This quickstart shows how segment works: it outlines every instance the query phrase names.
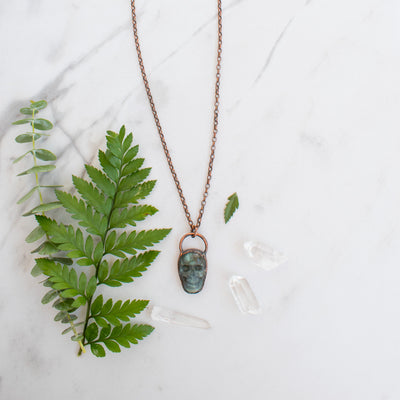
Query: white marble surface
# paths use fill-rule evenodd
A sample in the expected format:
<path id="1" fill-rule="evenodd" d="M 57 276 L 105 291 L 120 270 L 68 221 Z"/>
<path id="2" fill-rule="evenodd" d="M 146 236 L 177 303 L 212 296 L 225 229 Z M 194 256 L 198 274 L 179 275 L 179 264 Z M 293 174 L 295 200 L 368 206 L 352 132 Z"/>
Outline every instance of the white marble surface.
<path id="1" fill-rule="evenodd" d="M 161 148 L 138 69 L 131 30 L 129 0 L 0 1 L 1 62 L 0 67 L 1 258 L 0 279 L 0 398 L 5 400 L 92 399 L 126 398 L 159 400 L 241 399 L 302 400 L 396 400 L 400 399 L 400 143 L 400 3 L 395 0 L 225 0 L 220 132 L 214 178 L 202 230 L 209 240 L 209 276 L 203 293 L 190 297 L 181 290 L 176 272 L 177 242 L 186 231 L 185 221 Z M 213 325 L 208 331 L 157 324 L 155 332 L 135 348 L 99 360 L 89 354 L 77 359 L 75 344 L 60 334 L 62 326 L 52 321 L 53 310 L 39 303 L 44 290 L 29 274 L 33 259 L 24 237 L 34 225 L 33 220 L 19 216 L 29 207 L 14 204 L 28 186 L 27 178 L 16 178 L 23 165 L 11 165 L 24 147 L 13 142 L 20 129 L 9 125 L 17 116 L 17 108 L 31 99 L 48 99 L 50 106 L 43 115 L 57 124 L 45 146 L 59 155 L 58 167 L 52 179 L 71 187 L 70 174 L 82 174 L 83 162 L 95 162 L 96 150 L 104 145 L 104 130 L 117 129 L 124 123 L 134 134 L 158 184 L 149 201 L 161 210 L 147 226 L 174 228 L 172 233 L 160 246 L 161 256 L 144 277 L 122 289 L 106 291 L 118 297 L 150 298 L 153 303 L 203 317 Z M 192 213 L 197 209 L 205 175 L 210 137 L 216 37 L 215 0 L 137 0 L 144 57 L 162 122 Z M 269 273 L 253 267 L 242 252 L 243 241 L 262 240 L 285 252 L 291 261 Z M 247 277 L 264 309 L 260 316 L 241 316 L 228 289 L 228 279 L 233 273 Z M 226 197 L 236 190 L 240 196 L 240 210 L 226 227 L 221 215 Z"/>

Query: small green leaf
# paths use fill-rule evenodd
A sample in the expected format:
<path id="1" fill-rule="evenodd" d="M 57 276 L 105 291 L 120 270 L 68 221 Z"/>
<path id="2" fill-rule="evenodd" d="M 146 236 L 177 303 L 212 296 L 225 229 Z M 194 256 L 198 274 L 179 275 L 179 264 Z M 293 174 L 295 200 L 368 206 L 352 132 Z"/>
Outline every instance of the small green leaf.
<path id="1" fill-rule="evenodd" d="M 54 321 L 59 321 L 63 320 L 63 319 L 68 317 L 68 313 L 65 311 L 62 311 L 58 312 L 54 318 Z"/>
<path id="2" fill-rule="evenodd" d="M 26 152 L 22 155 L 13 161 L 13 165 L 14 164 L 20 161 L 26 156 L 31 153 L 31 150 L 30 150 Z"/>
<path id="3" fill-rule="evenodd" d="M 225 223 L 227 223 L 231 218 L 239 206 L 239 200 L 236 192 L 230 196 L 228 197 L 228 201 L 225 207 L 224 214 Z"/>
<path id="4" fill-rule="evenodd" d="M 97 285 L 97 280 L 96 276 L 92 276 L 89 280 L 86 289 L 86 294 L 88 298 L 93 296 L 94 293 L 96 289 Z"/>
<path id="5" fill-rule="evenodd" d="M 106 322 L 106 320 L 100 317 L 95 317 L 96 322 L 100 327 L 105 328 L 109 327 L 111 330 L 111 326 Z"/>
<path id="6" fill-rule="evenodd" d="M 85 332 L 85 336 L 87 341 L 90 342 L 94 341 L 97 338 L 99 330 L 98 329 L 98 325 L 97 327 L 96 323 L 91 323 L 91 324 L 87 326 L 87 328 Z"/>
<path id="7" fill-rule="evenodd" d="M 31 275 L 34 277 L 36 277 L 42 274 L 42 272 L 38 265 L 36 264 L 35 264 L 31 271 Z"/>
<path id="8" fill-rule="evenodd" d="M 20 204 L 24 202 L 30 198 L 38 189 L 38 186 L 36 186 L 34 187 L 22 197 L 17 201 L 17 204 Z"/>
<path id="9" fill-rule="evenodd" d="M 12 125 L 17 125 L 28 124 L 32 122 L 34 120 L 31 118 L 29 118 L 18 120 L 13 122 Z"/>
<path id="10" fill-rule="evenodd" d="M 105 346 L 111 351 L 114 352 L 121 352 L 121 350 L 118 344 L 114 341 L 110 340 L 105 340 L 107 341 L 104 341 Z"/>
<path id="11" fill-rule="evenodd" d="M 84 293 L 87 285 L 87 278 L 86 274 L 82 272 L 79 277 L 78 286 L 81 293 Z"/>
<path id="12" fill-rule="evenodd" d="M 117 235 L 115 230 L 114 230 L 110 232 L 106 239 L 105 246 L 105 250 L 106 252 L 110 251 L 113 247 L 115 243 L 116 237 Z"/>
<path id="13" fill-rule="evenodd" d="M 99 150 L 98 157 L 103 170 L 108 177 L 115 182 L 117 182 L 119 177 L 118 170 L 111 164 L 106 155 L 103 151 Z"/>
<path id="14" fill-rule="evenodd" d="M 46 304 L 50 302 L 58 296 L 58 292 L 55 290 L 51 290 L 45 294 L 41 300 L 42 304 Z"/>
<path id="15" fill-rule="evenodd" d="M 89 165 L 85 165 L 85 167 L 89 176 L 99 189 L 109 196 L 113 196 L 115 193 L 115 184 L 104 174 L 99 170 Z"/>
<path id="16" fill-rule="evenodd" d="M 103 246 L 102 242 L 99 242 L 96 246 L 93 255 L 93 260 L 96 265 L 100 260 L 103 255 Z"/>
<path id="17" fill-rule="evenodd" d="M 49 121 L 45 119 L 39 118 L 38 119 L 34 119 L 33 122 L 34 128 L 40 130 L 49 130 L 53 128 L 53 124 Z"/>
<path id="18" fill-rule="evenodd" d="M 39 139 L 41 135 L 40 134 L 36 134 L 32 135 L 33 134 L 24 133 L 26 134 L 21 134 L 16 137 L 15 140 L 18 143 L 25 143 L 32 142 L 32 138 L 33 136 L 34 140 L 38 140 Z M 16 162 L 17 162 L 17 160 L 13 161 Z"/>
<path id="19" fill-rule="evenodd" d="M 61 296 L 65 298 L 69 298 L 78 295 L 79 292 L 75 289 L 66 289 L 61 292 Z M 54 285 L 55 288 L 60 288 L 61 284 L 60 285 L 59 283 Z"/>
<path id="20" fill-rule="evenodd" d="M 81 307 L 81 306 L 86 304 L 86 298 L 82 296 L 80 296 L 76 298 L 72 304 L 72 307 L 77 308 Z"/>
<path id="21" fill-rule="evenodd" d="M 48 287 L 52 288 L 53 287 L 53 283 L 51 282 L 49 278 L 47 280 L 46 278 L 43 282 L 42 280 L 42 283 L 44 287 Z"/>
<path id="22" fill-rule="evenodd" d="M 76 315 L 72 314 L 67 314 L 67 316 L 62 319 L 61 322 L 62 323 L 70 323 L 78 318 Z"/>
<path id="23" fill-rule="evenodd" d="M 62 335 L 63 335 L 73 330 L 73 327 L 71 326 L 67 328 L 63 331 L 62 330 Z M 74 328 L 76 327 L 84 324 L 84 321 L 78 323 L 74 323 Z"/>
<path id="24" fill-rule="evenodd" d="M 18 176 L 22 176 L 24 175 L 37 173 L 50 171 L 56 168 L 56 166 L 54 165 L 37 165 L 17 175 Z"/>
<path id="25" fill-rule="evenodd" d="M 26 238 L 25 241 L 28 243 L 32 243 L 36 241 L 45 235 L 45 231 L 39 226 L 38 226 L 32 230 Z"/>
<path id="26" fill-rule="evenodd" d="M 28 115 L 32 116 L 32 115 L 37 113 L 37 110 L 30 108 L 24 107 L 19 110 L 21 114 Z"/>
<path id="27" fill-rule="evenodd" d="M 71 311 L 73 308 L 74 310 L 73 304 L 74 300 L 72 298 L 68 298 L 66 299 L 58 299 L 53 305 L 54 308 L 60 311 Z"/>
<path id="28" fill-rule="evenodd" d="M 71 340 L 74 341 L 82 341 L 83 339 L 83 335 L 79 334 L 80 335 L 75 335 L 71 337 Z"/>
<path id="29" fill-rule="evenodd" d="M 54 243 L 47 241 L 45 241 L 38 247 L 32 251 L 31 250 L 32 255 L 33 253 L 37 253 L 41 255 L 51 255 L 55 253 L 59 252 L 59 250 L 55 244 L 54 246 Z"/>
<path id="30" fill-rule="evenodd" d="M 123 158 L 123 163 L 125 164 L 129 162 L 138 154 L 139 146 L 137 145 L 135 146 L 130 148 L 126 153 Z"/>
<path id="31" fill-rule="evenodd" d="M 37 158 L 44 161 L 52 161 L 56 160 L 57 156 L 50 151 L 45 149 L 35 149 L 34 152 Z"/>
<path id="32" fill-rule="evenodd" d="M 101 295 L 99 295 L 93 302 L 91 306 L 91 313 L 92 315 L 96 315 L 100 313 L 103 303 L 103 296 Z"/>
<path id="33" fill-rule="evenodd" d="M 36 110 L 40 110 L 43 109 L 47 107 L 47 102 L 45 100 L 41 100 L 39 101 L 35 101 L 37 102 L 31 101 L 30 109 L 31 108 Z"/>
<path id="34" fill-rule="evenodd" d="M 103 347 L 99 344 L 97 343 L 93 343 L 90 345 L 92 353 L 97 357 L 105 357 L 105 351 Z"/>
<path id="35" fill-rule="evenodd" d="M 67 265 L 72 265 L 73 263 L 72 259 L 64 257 L 52 257 L 53 260 L 62 264 Z"/>
<path id="36" fill-rule="evenodd" d="M 59 202 L 51 202 L 49 203 L 42 204 L 34 208 L 28 212 L 24 214 L 23 215 L 23 216 L 27 216 L 44 212 L 59 208 L 60 207 L 63 205 Z"/>
<path id="37" fill-rule="evenodd" d="M 100 265 L 98 272 L 98 278 L 100 282 L 103 282 L 106 278 L 108 274 L 108 268 L 109 270 L 108 264 L 106 260 L 103 260 Z"/>
<path id="38" fill-rule="evenodd" d="M 77 261 L 77 263 L 78 265 L 83 266 L 88 266 L 93 265 L 92 261 L 87 258 L 82 258 Z"/>

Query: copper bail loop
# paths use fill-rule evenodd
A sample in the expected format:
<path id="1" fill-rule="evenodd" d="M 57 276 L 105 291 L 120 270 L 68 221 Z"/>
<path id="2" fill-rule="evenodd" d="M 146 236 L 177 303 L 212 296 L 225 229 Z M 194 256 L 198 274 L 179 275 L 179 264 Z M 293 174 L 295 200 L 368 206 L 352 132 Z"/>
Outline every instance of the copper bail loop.
<path id="1" fill-rule="evenodd" d="M 183 241 L 189 236 L 193 238 L 198 237 L 202 240 L 204 244 L 204 248 L 203 253 L 206 253 L 208 249 L 208 243 L 205 237 L 197 232 L 197 229 L 196 232 L 191 232 L 186 234 L 180 239 L 179 246 L 179 250 L 181 254 L 182 254 L 184 250 L 182 248 Z"/>

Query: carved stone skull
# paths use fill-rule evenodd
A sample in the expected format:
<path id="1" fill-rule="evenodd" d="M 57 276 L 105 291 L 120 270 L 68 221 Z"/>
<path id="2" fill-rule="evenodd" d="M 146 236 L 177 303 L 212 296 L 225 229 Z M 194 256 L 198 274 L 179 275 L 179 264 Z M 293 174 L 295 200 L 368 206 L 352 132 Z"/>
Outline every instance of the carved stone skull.
<path id="1" fill-rule="evenodd" d="M 207 271 L 207 263 L 205 253 L 197 249 L 188 249 L 181 254 L 178 261 L 178 271 L 180 279 L 182 283 L 183 289 L 188 293 L 194 294 L 200 292 L 203 288 L 206 277 Z"/>

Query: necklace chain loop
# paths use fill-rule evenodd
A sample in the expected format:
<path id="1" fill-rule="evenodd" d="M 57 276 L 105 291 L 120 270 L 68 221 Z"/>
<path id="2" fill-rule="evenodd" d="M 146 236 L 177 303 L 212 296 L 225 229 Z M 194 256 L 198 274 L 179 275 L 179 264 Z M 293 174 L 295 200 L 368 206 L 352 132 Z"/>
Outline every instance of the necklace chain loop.
<path id="1" fill-rule="evenodd" d="M 217 18 L 218 22 L 218 37 L 217 58 L 216 71 L 215 96 L 213 122 L 213 132 L 210 150 L 210 154 L 207 177 L 200 208 L 196 224 L 192 220 L 186 201 L 169 152 L 152 95 L 145 69 L 139 41 L 135 4 L 135 0 L 131 0 L 132 20 L 134 38 L 140 69 L 147 95 L 154 118 L 164 152 L 182 204 L 191 232 L 196 234 L 200 226 L 204 212 L 212 175 L 218 129 L 219 105 L 220 78 L 222 46 L 222 0 L 217 0 L 218 4 Z"/>

